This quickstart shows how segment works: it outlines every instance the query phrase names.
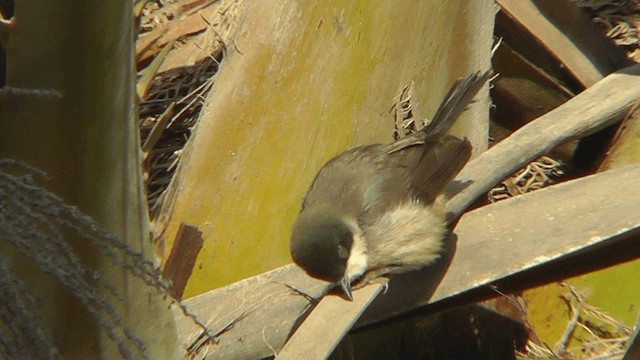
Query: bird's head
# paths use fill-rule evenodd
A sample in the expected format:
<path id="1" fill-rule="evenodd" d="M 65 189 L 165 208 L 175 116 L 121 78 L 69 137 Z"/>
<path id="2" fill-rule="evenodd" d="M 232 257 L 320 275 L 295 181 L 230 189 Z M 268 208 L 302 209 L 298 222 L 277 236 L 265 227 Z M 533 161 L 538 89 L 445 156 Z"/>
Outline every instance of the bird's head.
<path id="1" fill-rule="evenodd" d="M 295 263 L 307 272 L 310 276 L 334 283 L 340 286 L 348 298 L 352 300 L 351 289 L 351 282 L 360 277 L 367 269 L 366 248 L 363 243 L 362 232 L 356 222 L 333 212 L 328 208 L 319 207 L 314 209 L 306 209 L 299 215 L 294 224 L 291 239 L 291 254 Z"/>

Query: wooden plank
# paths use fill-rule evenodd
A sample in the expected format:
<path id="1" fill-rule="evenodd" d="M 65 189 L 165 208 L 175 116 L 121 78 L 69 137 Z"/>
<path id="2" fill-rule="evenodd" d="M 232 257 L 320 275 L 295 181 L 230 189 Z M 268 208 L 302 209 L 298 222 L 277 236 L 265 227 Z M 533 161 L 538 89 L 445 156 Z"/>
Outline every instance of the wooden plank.
<path id="1" fill-rule="evenodd" d="M 608 76 L 604 79 L 557 108 L 523 127 L 501 142 L 468 163 L 454 180 L 467 186 L 456 194 L 447 205 L 447 211 L 459 214 L 481 195 L 486 193 L 490 188 L 526 164 L 560 144 L 589 135 L 620 120 L 623 114 L 640 99 L 640 63 L 621 70 Z M 455 185 L 448 192 L 455 193 Z"/>
<path id="2" fill-rule="evenodd" d="M 295 265 L 290 264 L 274 270 L 186 300 L 185 304 L 201 323 L 207 325 L 210 334 L 214 335 L 214 339 L 204 337 L 202 329 L 197 326 L 191 318 L 184 316 L 179 309 L 174 308 L 177 330 L 180 341 L 189 351 L 189 355 L 199 354 L 196 358 L 237 358 L 256 359 L 274 355 L 276 351 L 280 349 L 304 316 L 327 291 L 328 283 L 311 278 Z"/>
<path id="3" fill-rule="evenodd" d="M 510 208 L 500 203 L 480 208 L 462 217 L 455 230 L 458 235 L 455 257 L 451 263 L 441 262 L 442 269 L 432 269 L 396 277 L 392 281 L 387 295 L 379 298 L 363 316 L 360 325 L 384 319 L 426 304 L 431 294 L 433 300 L 444 301 L 457 295 L 480 288 L 487 290 L 487 283 L 507 275 L 501 272 L 503 263 L 491 270 L 492 258 L 478 257 L 478 251 L 482 250 L 489 254 L 518 254 L 519 260 L 510 265 L 511 271 L 523 265 L 523 270 L 538 267 L 548 260 L 557 259 L 562 263 L 567 252 L 580 252 L 620 242 L 623 235 L 638 230 L 637 210 L 628 208 L 639 203 L 637 197 L 640 192 L 638 181 L 627 181 L 625 191 L 613 191 L 610 199 L 599 198 L 598 206 L 593 208 L 594 202 L 583 202 L 585 208 L 567 209 L 557 208 L 556 211 L 575 211 L 566 220 L 578 219 L 579 212 L 601 214 L 600 218 L 590 218 L 591 223 L 581 222 L 566 224 L 557 221 L 534 227 L 526 215 L 530 209 L 543 208 L 552 209 L 561 202 L 555 193 L 545 201 L 531 196 L 543 196 L 553 190 L 546 190 L 523 196 L 516 201 L 525 202 L 514 215 Z M 216 341 L 199 347 L 202 357 L 219 358 L 237 357 L 258 358 L 272 355 L 281 348 L 303 312 L 310 307 L 310 302 L 299 293 L 291 291 L 285 284 L 303 291 L 316 300 L 326 291 L 327 284 L 310 278 L 295 266 L 289 265 L 275 270 L 187 300 L 187 304 L 217 334 Z M 523 128 L 467 165 L 458 177 L 468 186 L 450 202 L 449 209 L 453 212 L 459 212 L 496 182 L 559 142 L 583 136 L 611 124 L 640 97 L 640 64 L 611 75 L 557 109 Z M 201 334 L 190 319 L 176 315 L 182 344 L 190 344 Z M 614 200 L 628 211 L 620 213 L 616 223 L 604 223 L 599 220 L 609 218 L 599 210 L 601 205 Z M 339 319 L 344 313 L 357 314 L 351 307 L 354 303 L 344 301 L 342 311 L 334 310 L 329 319 Z M 588 194 L 591 181 L 598 177 L 590 177 L 562 186 L 581 186 Z M 327 335 L 322 327 L 317 328 L 318 337 L 331 336 L 338 338 L 350 329 L 347 325 L 342 331 Z M 492 228 L 485 228 L 485 219 L 514 218 L 512 223 L 495 222 Z M 525 230 L 530 228 L 538 229 L 533 239 L 519 236 L 515 229 Z M 538 242 L 546 239 L 566 242 L 555 247 L 539 246 Z M 560 219 L 555 211 L 551 211 L 536 220 Z M 613 176 L 609 181 L 618 181 L 617 176 L 628 176 L 618 172 L 609 172 L 597 176 Z M 480 242 L 474 242 L 482 233 L 489 233 L 493 236 Z M 403 304 L 384 303 L 393 298 L 406 300 Z M 450 265 L 439 288 L 434 289 L 447 266 Z M 603 258 L 603 266 L 621 260 Z M 637 178 L 639 170 L 626 168 L 620 171 L 629 171 Z M 594 227 L 599 230 L 597 237 L 589 232 Z M 366 287 L 354 293 L 367 292 Z M 606 208 L 610 212 L 618 212 L 613 208 Z M 454 254 L 453 247 L 448 254 Z"/>
<path id="4" fill-rule="evenodd" d="M 362 313 L 371 302 L 377 296 L 385 289 L 387 279 L 383 279 L 381 283 L 375 283 L 353 294 L 353 302 L 348 306 L 347 311 L 343 311 L 345 300 L 339 295 L 327 295 L 323 300 L 304 321 L 305 326 L 300 328 L 293 334 L 284 347 L 276 356 L 277 360 L 296 359 L 315 359 L 326 358 L 339 343 L 342 337 L 323 336 L 318 337 L 318 329 L 327 334 L 339 333 L 345 328 L 351 328 Z M 326 318 L 325 314 L 331 314 L 339 312 L 342 316 Z"/>
<path id="5" fill-rule="evenodd" d="M 555 57 L 563 64 L 566 68 L 583 86 L 588 87 L 602 79 L 604 75 L 585 53 L 573 41 L 547 18 L 531 0 L 496 0 L 501 9 L 519 23 Z"/>
<path id="6" fill-rule="evenodd" d="M 498 2 L 503 8 L 496 15 L 496 35 L 500 37 L 516 51 L 551 75 L 568 84 L 578 83 L 585 87 L 591 86 L 596 81 L 618 69 L 633 65 L 632 61 L 628 58 L 624 49 L 615 46 L 593 22 L 589 12 L 576 6 L 575 2 L 551 0 L 499 0 Z M 502 73 L 501 69 L 493 69 L 498 73 Z M 566 48 L 564 44 L 569 44 L 571 48 Z M 585 69 L 581 64 L 587 64 Z"/>
<path id="7" fill-rule="evenodd" d="M 173 246 L 167 259 L 163 271 L 163 277 L 172 282 L 171 291 L 171 295 L 177 299 L 181 298 L 188 280 L 193 270 L 198 254 L 202 248 L 203 242 L 202 232 L 197 227 L 182 223 L 177 233 Z"/>

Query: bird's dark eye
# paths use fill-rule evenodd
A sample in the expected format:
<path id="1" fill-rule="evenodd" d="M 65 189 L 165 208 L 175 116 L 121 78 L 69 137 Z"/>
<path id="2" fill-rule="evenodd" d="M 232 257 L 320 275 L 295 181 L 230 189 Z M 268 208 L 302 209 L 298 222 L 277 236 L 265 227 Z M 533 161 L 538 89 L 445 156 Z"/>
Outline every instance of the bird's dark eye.
<path id="1" fill-rule="evenodd" d="M 347 259 L 349 257 L 349 253 L 348 249 L 341 245 L 338 245 L 338 250 L 337 248 L 339 258 L 343 259 Z"/>

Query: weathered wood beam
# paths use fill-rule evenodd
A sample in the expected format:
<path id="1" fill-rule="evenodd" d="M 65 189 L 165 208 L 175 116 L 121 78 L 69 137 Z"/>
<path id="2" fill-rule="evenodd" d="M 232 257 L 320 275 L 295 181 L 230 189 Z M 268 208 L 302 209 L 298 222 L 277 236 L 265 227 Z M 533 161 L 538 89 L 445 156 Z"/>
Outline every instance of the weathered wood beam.
<path id="1" fill-rule="evenodd" d="M 480 195 L 524 165 L 562 143 L 589 135 L 618 121 L 626 111 L 640 100 L 640 65 L 633 65 L 610 75 L 557 108 L 523 127 L 501 142 L 468 163 L 455 180 L 471 184 L 455 195 L 447 205 L 447 210 L 457 214 L 461 213 Z"/>
<path id="2" fill-rule="evenodd" d="M 188 279 L 191 275 L 199 253 L 202 248 L 203 242 L 202 232 L 197 227 L 182 223 L 179 229 L 169 255 L 165 263 L 163 271 L 163 278 L 167 280 L 171 281 L 171 295 L 177 299 L 181 299 Z"/>
<path id="3" fill-rule="evenodd" d="M 197 358 L 261 358 L 272 355 L 281 348 L 302 315 L 308 311 L 324 294 L 328 283 L 311 278 L 295 265 L 289 264 L 266 273 L 187 299 L 184 303 L 197 318 L 210 329 L 209 333 L 216 336 L 215 340 L 203 338 L 202 330 L 189 318 L 184 316 L 180 310 L 174 309 L 179 338 L 184 347 L 188 348 L 190 354 L 198 354 Z"/>
<path id="4" fill-rule="evenodd" d="M 588 87 L 594 84 L 615 69 L 608 61 L 606 49 L 603 37 L 599 37 L 594 28 L 585 26 L 590 22 L 589 17 L 574 5 L 564 2 L 540 0 L 496 0 L 503 14 L 512 21 L 520 26 L 536 42 L 550 54 L 584 87 Z"/>
<path id="5" fill-rule="evenodd" d="M 340 296 L 330 295 L 324 298 L 314 309 L 310 316 L 304 320 L 304 325 L 298 329 L 289 340 L 288 344 L 277 354 L 276 359 L 317 359 L 326 358 L 342 339 L 342 336 L 331 336 L 334 334 L 343 332 L 345 328 L 351 328 L 374 299 L 384 290 L 388 279 L 382 279 L 382 281 L 355 293 L 353 301 L 356 306 L 344 307 L 344 301 Z M 336 313 L 340 315 L 341 319 L 327 319 L 325 315 Z M 329 336 L 318 336 L 320 330 Z"/>

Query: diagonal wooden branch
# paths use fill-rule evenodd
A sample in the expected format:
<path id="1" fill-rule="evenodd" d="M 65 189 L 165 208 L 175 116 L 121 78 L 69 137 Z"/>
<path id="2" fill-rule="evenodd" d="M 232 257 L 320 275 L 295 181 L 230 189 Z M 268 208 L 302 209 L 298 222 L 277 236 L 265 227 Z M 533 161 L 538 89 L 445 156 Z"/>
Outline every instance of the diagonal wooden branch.
<path id="1" fill-rule="evenodd" d="M 562 272 L 576 268 L 571 254 L 583 259 L 606 247 L 613 252 L 624 241 L 631 251 L 603 259 L 597 264 L 588 261 L 584 272 L 596 266 L 604 266 L 639 256 L 638 242 L 629 242 L 629 235 L 639 236 L 640 222 L 636 215 L 640 209 L 640 186 L 636 180 L 640 174 L 640 168 L 636 166 L 600 174 L 559 185 L 478 209 L 463 216 L 455 229 L 458 239 L 457 249 L 450 248 L 448 259 L 434 268 L 392 279 L 388 295 L 378 298 L 363 315 L 359 325 L 385 319 L 430 303 L 446 301 L 472 291 L 478 292 L 469 301 L 486 296 L 491 284 L 510 290 L 520 289 L 540 280 L 532 278 L 520 279 L 514 283 L 509 281 L 517 273 L 528 274 L 552 261 L 557 261 L 556 276 L 568 275 Z M 208 324 L 224 323 L 249 309 L 248 315 L 223 334 L 202 347 L 201 358 L 222 358 L 231 357 L 258 358 L 274 354 L 272 350 L 281 348 L 304 312 L 314 304 L 304 293 L 317 300 L 326 292 L 327 284 L 308 277 L 292 264 L 188 300 L 186 304 Z M 459 175 L 458 180 L 472 183 L 450 201 L 447 208 L 454 213 L 459 213 L 490 187 L 532 159 L 565 140 L 584 136 L 614 123 L 640 96 L 640 64 L 608 76 L 564 105 L 526 126 L 470 163 Z M 372 284 L 356 291 L 354 303 L 335 296 L 326 296 L 305 322 L 314 325 L 301 327 L 280 354 L 282 359 L 295 357 L 300 343 L 308 354 L 329 355 L 336 342 L 347 333 L 358 316 L 380 292 L 381 284 Z M 182 343 L 187 345 L 200 334 L 190 320 L 176 316 Z M 309 342 L 308 337 L 332 339 L 324 342 Z M 311 349 L 316 344 L 325 346 Z"/>
<path id="2" fill-rule="evenodd" d="M 326 358 L 342 339 L 342 336 L 325 336 L 343 332 L 345 327 L 345 321 L 352 321 L 348 328 L 351 328 L 369 305 L 384 290 L 388 280 L 384 278 L 379 282 L 366 287 L 354 294 L 354 304 L 360 304 L 356 306 L 344 306 L 344 301 L 340 296 L 330 295 L 325 297 L 305 320 L 303 324 L 289 340 L 294 346 L 285 346 L 276 358 L 293 359 L 315 359 Z M 333 314 L 338 314 L 343 318 L 339 321 L 334 321 Z M 330 315 L 331 319 L 327 319 L 326 315 Z"/>
<path id="3" fill-rule="evenodd" d="M 590 56 L 588 52 L 594 50 L 583 48 L 568 34 L 560 29 L 539 9 L 539 5 L 532 1 L 510 0 L 498 0 L 497 2 L 503 12 L 508 16 L 513 18 L 543 46 L 549 49 L 549 54 L 553 54 L 564 67 L 583 85 L 587 87 L 602 79 L 603 75 L 602 64 L 598 64 L 596 59 L 601 58 L 598 56 Z M 571 9 L 563 9 L 567 12 Z"/>
<path id="4" fill-rule="evenodd" d="M 634 65 L 612 74 L 581 93 L 571 100 L 523 127 L 501 142 L 468 163 L 455 180 L 463 183 L 471 181 L 470 185 L 454 196 L 447 205 L 447 211 L 460 215 L 470 204 L 496 184 L 532 160 L 546 153 L 554 147 L 567 141 L 587 136 L 620 120 L 622 115 L 631 107 L 640 100 L 640 65 Z"/>

